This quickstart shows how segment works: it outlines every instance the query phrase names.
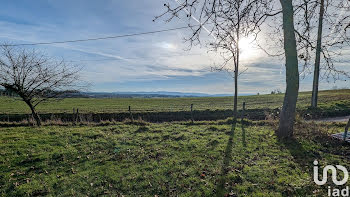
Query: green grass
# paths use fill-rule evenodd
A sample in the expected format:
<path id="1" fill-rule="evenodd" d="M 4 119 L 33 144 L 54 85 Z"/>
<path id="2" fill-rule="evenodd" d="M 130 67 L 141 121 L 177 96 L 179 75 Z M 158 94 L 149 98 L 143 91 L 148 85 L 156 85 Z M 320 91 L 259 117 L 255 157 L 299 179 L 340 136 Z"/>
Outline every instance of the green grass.
<path id="1" fill-rule="evenodd" d="M 190 105 L 194 103 L 194 110 L 214 110 L 233 109 L 233 97 L 218 97 L 214 98 L 208 97 L 199 97 L 197 98 L 118 98 L 104 99 L 82 98 L 69 98 L 58 101 L 44 103 L 38 106 L 37 109 L 39 113 L 72 113 L 73 108 L 79 108 L 80 112 L 84 113 L 88 113 L 92 112 L 97 113 L 111 113 L 126 112 L 128 109 L 130 105 L 133 112 L 165 112 L 188 111 L 190 110 Z M 350 90 L 336 90 L 332 91 L 321 91 L 319 94 L 319 105 L 321 109 L 328 111 L 331 110 L 342 109 L 350 110 Z M 247 109 L 274 109 L 282 106 L 284 94 L 278 94 L 274 95 L 267 95 L 239 96 L 239 108 L 240 110 L 244 101 L 247 105 Z M 20 99 L 16 99 L 5 97 L 0 97 L 0 113 L 5 114 L 26 114 L 30 113 L 29 108 Z M 299 94 L 298 109 L 303 110 L 309 106 L 311 96 L 311 92 L 303 92 Z"/>
<path id="2" fill-rule="evenodd" d="M 184 123 L 171 123 L 136 125 L 120 124 L 109 126 L 101 126 L 89 127 L 84 126 L 66 127 L 51 126 L 39 128 L 26 127 L 8 128 L 0 128 L 0 193 L 4 196 L 30 196 L 34 195 L 65 196 L 97 196 L 101 195 L 112 196 L 156 196 L 212 196 L 216 193 L 255 196 L 288 196 L 327 195 L 324 187 L 319 187 L 314 184 L 312 178 L 312 163 L 315 158 L 323 165 L 332 164 L 341 164 L 350 169 L 349 160 L 350 146 L 341 144 L 328 138 L 328 133 L 339 132 L 342 128 L 335 125 L 296 125 L 296 139 L 291 141 L 278 141 L 274 135 L 272 127 L 251 125 L 247 126 L 239 124 L 233 126 L 222 121 L 218 122 L 200 122 L 195 125 Z"/>

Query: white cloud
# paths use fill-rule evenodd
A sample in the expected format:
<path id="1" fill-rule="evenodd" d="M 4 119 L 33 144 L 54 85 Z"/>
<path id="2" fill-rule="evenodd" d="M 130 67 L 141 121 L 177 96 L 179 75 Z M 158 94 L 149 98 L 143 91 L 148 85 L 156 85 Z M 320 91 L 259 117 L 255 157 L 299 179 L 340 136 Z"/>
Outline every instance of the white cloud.
<path id="1" fill-rule="evenodd" d="M 59 44 L 41 46 L 37 48 L 53 56 L 57 56 L 84 65 L 83 78 L 87 81 L 94 83 L 120 83 L 134 81 L 168 80 L 178 77 L 194 77 L 207 76 L 210 72 L 210 67 L 222 63 L 220 55 L 208 53 L 206 48 L 198 46 L 193 47 L 191 51 L 185 51 L 188 47 L 188 43 L 183 42 L 183 37 L 189 34 L 186 30 L 119 39 L 87 42 Z M 63 3 L 55 1 L 50 1 L 50 5 L 60 12 L 58 22 L 50 23 L 46 19 L 35 21 L 31 24 L 24 24 L 8 21 L 0 21 L 0 39 L 19 43 L 57 41 L 125 34 L 183 26 L 187 21 L 181 21 L 166 23 L 161 20 L 153 23 L 152 18 L 162 12 L 162 3 L 157 0 L 151 1 L 136 1 L 132 3 L 124 1 L 109 1 L 103 6 L 95 2 L 90 5 L 82 1 L 78 1 L 71 4 L 79 4 L 79 6 L 72 6 L 66 9 Z M 283 90 L 284 86 L 285 71 L 283 59 L 272 58 L 257 50 L 250 50 L 251 46 L 244 46 L 240 71 L 249 68 L 245 73 L 240 76 L 240 93 L 269 92 L 276 87 Z M 226 82 L 198 85 L 189 84 L 178 89 L 182 91 L 187 91 L 223 93 L 233 93 L 233 84 L 228 76 Z M 301 90 L 310 86 L 310 78 L 303 81 Z M 350 59 L 348 49 L 341 59 Z M 348 71 L 347 63 L 341 63 L 341 67 Z M 33 13 L 31 9 L 27 11 L 33 15 L 30 20 L 38 13 Z M 322 88 L 330 86 L 322 83 Z M 340 86 L 349 84 L 339 82 Z M 97 60 L 95 61 L 78 61 L 80 60 Z M 243 44 L 248 45 L 248 41 Z"/>

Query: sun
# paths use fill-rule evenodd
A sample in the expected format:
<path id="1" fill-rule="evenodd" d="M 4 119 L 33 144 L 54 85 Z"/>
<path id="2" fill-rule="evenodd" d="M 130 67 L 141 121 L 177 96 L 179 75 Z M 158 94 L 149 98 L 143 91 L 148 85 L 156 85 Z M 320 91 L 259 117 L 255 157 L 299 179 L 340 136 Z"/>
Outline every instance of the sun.
<path id="1" fill-rule="evenodd" d="M 240 56 L 241 59 L 244 60 L 252 60 L 256 59 L 259 55 L 259 51 L 256 45 L 255 40 L 253 36 L 249 36 L 247 37 L 242 37 L 239 42 Z"/>

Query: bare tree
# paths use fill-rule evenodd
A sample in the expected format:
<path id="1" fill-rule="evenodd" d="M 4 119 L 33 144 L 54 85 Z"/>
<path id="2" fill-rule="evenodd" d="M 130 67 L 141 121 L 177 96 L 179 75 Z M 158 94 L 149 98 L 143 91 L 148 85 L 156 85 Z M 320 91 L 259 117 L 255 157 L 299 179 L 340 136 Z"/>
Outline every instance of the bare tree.
<path id="1" fill-rule="evenodd" d="M 312 107 L 317 107 L 318 96 L 318 92 L 320 69 L 321 56 L 322 54 L 325 61 L 326 68 L 326 77 L 332 76 L 334 80 L 339 79 L 339 75 L 349 77 L 348 73 L 344 71 L 336 69 L 334 64 L 334 60 L 337 56 L 341 56 L 341 49 L 345 46 L 350 46 L 350 38 L 346 31 L 345 23 L 344 25 L 343 22 L 350 19 L 350 1 L 345 1 L 325 0 L 321 0 L 320 5 L 319 22 L 317 38 L 316 54 L 314 75 L 313 84 L 311 104 Z M 323 26 L 329 27 L 331 31 L 324 35 L 323 34 Z"/>
<path id="2" fill-rule="evenodd" d="M 200 44 L 202 40 L 205 40 L 210 51 L 213 51 L 220 54 L 223 58 L 224 62 L 223 64 L 214 68 L 214 70 L 227 71 L 232 74 L 235 86 L 234 101 L 234 118 L 238 117 L 237 108 L 238 84 L 240 61 L 240 46 L 239 46 L 241 38 L 251 36 L 255 37 L 260 31 L 260 26 L 263 22 L 271 8 L 269 5 L 270 0 L 207 0 L 203 1 L 197 0 L 190 0 L 181 1 L 175 0 L 173 6 L 171 2 L 164 5 L 168 9 L 161 15 L 155 18 L 158 18 L 168 14 L 169 17 L 167 21 L 183 16 L 188 18 L 188 24 L 192 31 L 191 35 L 185 40 L 189 41 L 191 46 L 193 45 Z M 212 39 L 206 35 L 203 36 L 203 30 L 214 38 Z"/>
<path id="3" fill-rule="evenodd" d="M 342 70 L 336 68 L 337 59 L 341 59 L 342 51 L 343 47 L 350 46 L 350 38 L 346 30 L 346 23 L 343 22 L 350 20 L 350 2 L 346 0 L 300 0 L 295 3 L 295 14 L 297 26 L 295 30 L 297 37 L 299 56 L 300 59 L 304 61 L 304 66 L 301 75 L 312 74 L 311 68 L 314 68 L 313 73 L 313 83 L 311 103 L 311 107 L 317 107 L 317 103 L 319 83 L 320 74 L 323 73 L 321 77 L 327 80 L 332 79 L 335 81 L 341 79 L 341 77 L 349 77 L 348 73 Z M 310 63 L 313 58 L 314 60 L 314 66 Z M 315 50 L 315 54 L 311 52 Z"/>
<path id="4" fill-rule="evenodd" d="M 285 55 L 286 79 L 286 88 L 284 100 L 283 105 L 280 116 L 279 127 L 277 131 L 276 130 L 276 135 L 281 138 L 291 137 L 293 134 L 293 129 L 294 125 L 295 117 L 296 104 L 298 95 L 299 87 L 299 81 L 298 60 L 296 39 L 294 29 L 295 31 L 294 22 L 294 12 L 292 0 L 280 0 L 282 9 L 283 33 L 283 37 Z"/>
<path id="5" fill-rule="evenodd" d="M 229 51 L 232 55 L 233 61 L 237 61 L 234 65 L 234 69 L 235 75 L 238 75 L 239 58 L 239 45 L 234 43 L 239 43 L 239 39 L 243 32 L 259 34 L 261 24 L 265 22 L 269 25 L 277 25 L 278 27 L 274 33 L 281 36 L 272 38 L 279 41 L 283 44 L 284 53 L 278 53 L 285 56 L 286 76 L 286 90 L 283 105 L 280 116 L 280 122 L 276 135 L 280 137 L 289 137 L 293 135 L 293 129 L 295 117 L 296 104 L 298 96 L 299 86 L 299 60 L 304 61 L 303 74 L 305 69 L 309 69 L 308 64 L 311 58 L 311 51 L 316 48 L 315 43 L 309 38 L 313 37 L 311 32 L 319 26 L 314 27 L 312 26 L 317 16 L 315 16 L 317 5 L 317 1 L 305 0 L 299 0 L 295 1 L 289 0 L 280 0 L 280 7 L 276 5 L 274 1 L 262 0 L 254 0 L 250 1 L 238 0 L 184 0 L 180 2 L 176 0 L 177 5 L 165 4 L 167 11 L 161 16 L 169 14 L 168 22 L 174 18 L 181 18 L 181 11 L 184 11 L 189 19 L 189 26 L 192 30 L 192 33 L 187 40 L 192 43 L 200 43 L 200 37 L 202 29 L 214 35 L 218 40 L 212 46 L 216 49 L 220 49 L 226 52 Z M 327 47 L 333 47 L 344 41 L 332 39 L 336 42 L 327 42 L 320 51 L 326 60 L 327 71 L 324 75 L 335 77 L 344 72 L 336 70 L 333 64 L 329 58 L 331 53 Z M 238 21 L 242 21 L 246 26 L 241 27 Z M 275 19 L 265 20 L 269 16 L 274 16 Z M 346 21 L 347 17 L 342 17 L 341 22 Z M 234 49 L 227 49 L 227 46 L 234 46 Z M 345 32 L 350 26 L 346 23 Z M 200 23 L 194 27 L 193 22 Z M 327 35 L 338 35 L 331 32 Z M 282 14 L 282 18 L 278 18 L 278 14 Z M 282 23 L 272 24 L 277 21 Z M 231 23 L 233 17 L 235 22 Z M 236 12 L 241 9 L 243 12 Z M 235 76 L 236 81 L 239 76 Z M 337 7 L 341 7 L 340 3 Z"/>
<path id="6" fill-rule="evenodd" d="M 324 60 L 323 75 L 322 77 L 327 79 L 332 78 L 335 80 L 339 79 L 340 75 L 349 76 L 346 72 L 336 69 L 334 58 L 340 56 L 342 47 L 346 44 L 349 46 L 349 37 L 346 33 L 346 28 L 344 28 L 344 22 L 347 18 L 346 14 L 349 9 L 347 5 L 335 0 L 320 0 L 324 2 L 312 0 L 281 1 L 281 12 L 283 16 L 281 22 L 278 16 L 273 17 L 268 25 L 273 29 L 269 34 L 274 47 L 283 45 L 284 49 L 284 53 L 277 53 L 272 55 L 279 56 L 284 54 L 286 61 L 286 74 L 287 84 L 285 97 L 280 117 L 280 121 L 279 128 L 276 133 L 279 137 L 288 137 L 293 135 L 293 129 L 295 114 L 296 103 L 298 94 L 299 84 L 299 76 L 304 77 L 308 74 L 312 73 L 311 69 L 312 67 L 310 61 L 314 58 L 313 51 L 316 51 L 315 56 L 315 73 L 317 81 L 315 82 L 316 92 L 318 91 L 318 79 L 321 68 L 319 62 L 322 56 Z M 322 34 L 322 28 L 326 22 L 327 31 Z M 299 74 L 299 64 L 301 68 L 301 72 Z M 337 11 L 343 10 L 338 15 Z M 283 38 L 280 36 L 283 32 Z M 317 97 L 317 93 L 313 97 Z M 324 12 L 324 18 L 322 15 Z"/>
<path id="7" fill-rule="evenodd" d="M 313 86 L 312 90 L 311 107 L 317 107 L 318 90 L 319 86 L 319 82 L 320 64 L 321 52 L 322 38 L 323 24 L 323 20 L 325 9 L 325 4 L 324 0 L 320 0 L 320 4 L 319 19 L 317 38 L 316 54 L 314 72 Z"/>
<path id="8" fill-rule="evenodd" d="M 284 56 L 286 72 L 286 87 L 283 105 L 281 110 L 280 117 L 279 126 L 276 132 L 276 135 L 281 138 L 287 138 L 293 136 L 293 130 L 295 118 L 297 98 L 298 98 L 299 86 L 299 63 L 298 58 L 305 62 L 303 67 L 306 67 L 309 59 L 302 56 L 304 55 L 297 53 L 303 49 L 307 49 L 305 54 L 309 54 L 308 47 L 309 43 L 299 39 L 301 37 L 298 30 L 299 26 L 308 28 L 308 20 L 298 20 L 300 16 L 305 17 L 304 13 L 298 14 L 303 11 L 304 6 L 310 5 L 303 0 L 291 1 L 293 0 L 280 0 L 280 6 L 276 5 L 276 13 L 281 13 L 282 17 L 275 15 L 269 19 L 268 23 L 266 23 L 269 28 L 266 31 L 266 35 L 270 41 L 263 46 L 259 45 L 269 56 Z M 275 53 L 268 52 L 268 46 L 275 48 L 284 48 L 283 53 L 279 50 Z M 304 35 L 309 36 L 307 31 L 301 31 Z M 308 19 L 313 17 L 306 15 Z"/>
<path id="9" fill-rule="evenodd" d="M 41 122 L 40 118 L 36 110 L 36 106 L 45 101 L 51 98 L 55 98 L 69 90 L 72 90 L 76 88 L 78 84 L 79 77 L 78 73 L 80 69 L 67 64 L 63 61 L 57 61 L 42 54 L 34 50 L 30 50 L 22 48 L 15 47 L 8 45 L 2 45 L 0 57 L 0 85 L 9 90 L 14 92 L 27 104 L 31 111 L 32 115 L 35 120 L 37 125 L 40 126 Z"/>
<path id="10" fill-rule="evenodd" d="M 206 0 L 202 1 L 196 0 L 186 0 L 173 8 L 168 4 L 164 4 L 168 9 L 166 13 L 170 13 L 170 20 L 179 16 L 179 11 L 186 9 L 189 18 L 198 17 L 195 21 L 200 22 L 200 25 L 197 29 L 192 27 L 193 33 L 189 41 L 198 40 L 202 26 L 206 23 L 213 23 L 214 29 L 217 27 L 225 27 L 229 32 L 232 27 L 228 22 L 227 18 L 213 17 L 215 14 L 220 12 L 220 6 L 224 5 L 235 8 L 239 5 L 247 5 L 242 7 L 245 10 L 253 10 L 248 12 L 243 16 L 248 19 L 246 25 L 253 29 L 253 31 L 260 30 L 260 26 L 268 16 L 275 16 L 282 12 L 283 34 L 283 39 L 286 63 L 286 89 L 285 96 L 280 118 L 279 130 L 275 133 L 280 137 L 288 137 L 292 135 L 295 116 L 296 103 L 297 101 L 299 86 L 299 80 L 298 61 L 297 48 L 294 23 L 294 9 L 292 0 L 280 0 L 281 8 L 279 11 L 274 10 L 275 5 L 274 1 L 266 1 L 262 0 L 248 1 L 250 3 L 245 3 L 241 0 Z M 225 16 L 230 15 L 236 16 L 233 9 L 227 9 L 221 14 Z M 192 15 L 194 11 L 199 11 L 199 15 Z M 236 28 L 238 24 L 237 22 L 233 24 Z M 241 32 L 236 32 L 239 37 Z M 215 36 L 220 38 L 220 34 Z M 227 23 L 220 24 L 225 21 Z"/>

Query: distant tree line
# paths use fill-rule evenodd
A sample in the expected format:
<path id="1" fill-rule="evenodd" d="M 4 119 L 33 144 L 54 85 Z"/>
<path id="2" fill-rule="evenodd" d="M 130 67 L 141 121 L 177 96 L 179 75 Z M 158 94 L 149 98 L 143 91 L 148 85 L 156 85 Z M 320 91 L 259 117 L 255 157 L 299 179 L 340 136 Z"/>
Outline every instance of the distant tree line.
<path id="1" fill-rule="evenodd" d="M 1 88 L 0 89 L 0 96 L 5 96 L 14 97 L 18 97 L 18 94 L 15 92 L 7 89 Z"/>

